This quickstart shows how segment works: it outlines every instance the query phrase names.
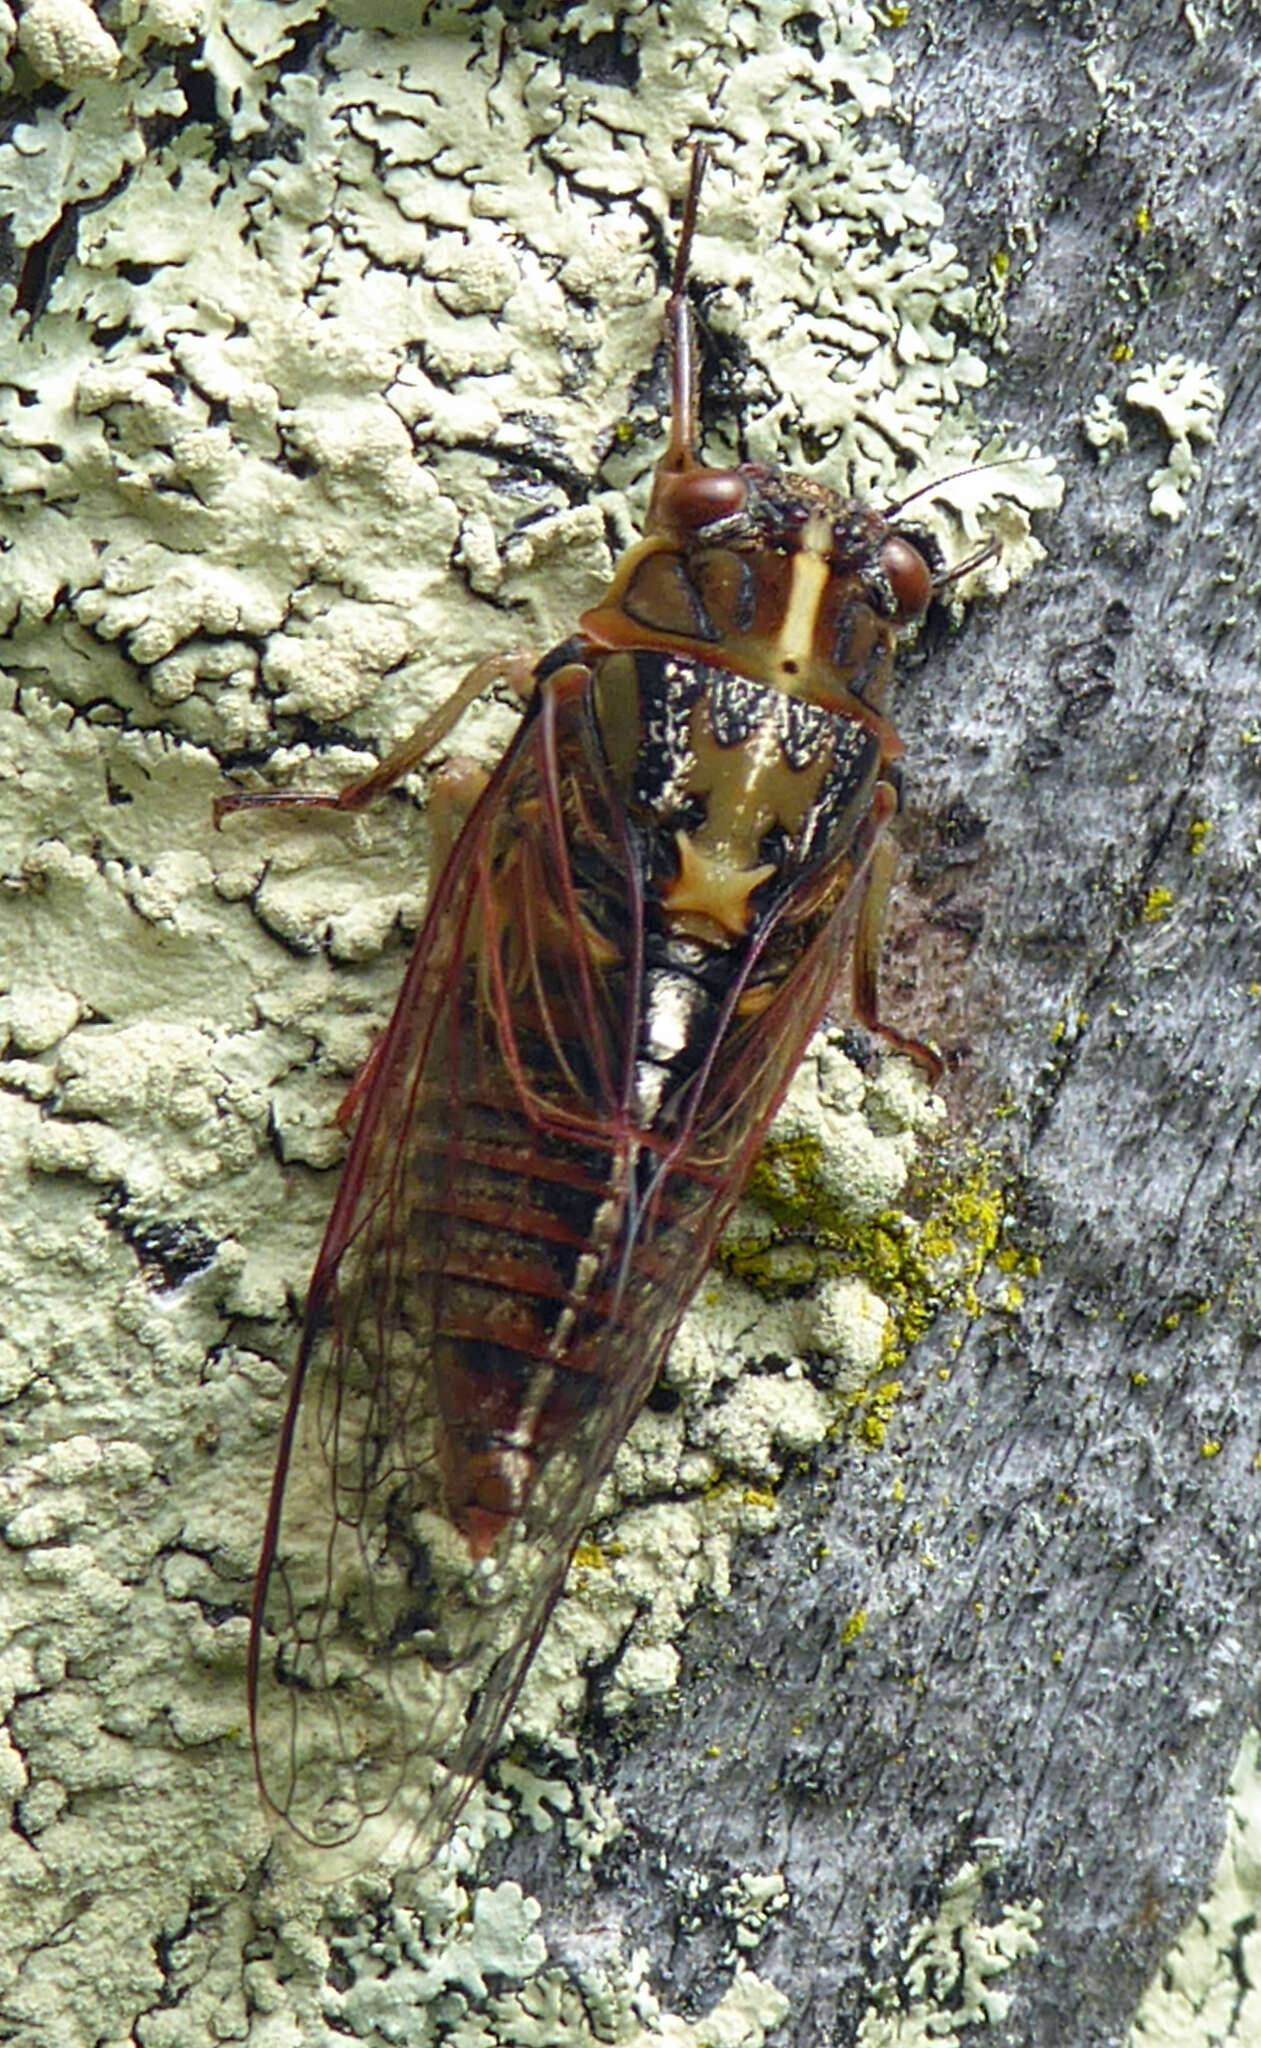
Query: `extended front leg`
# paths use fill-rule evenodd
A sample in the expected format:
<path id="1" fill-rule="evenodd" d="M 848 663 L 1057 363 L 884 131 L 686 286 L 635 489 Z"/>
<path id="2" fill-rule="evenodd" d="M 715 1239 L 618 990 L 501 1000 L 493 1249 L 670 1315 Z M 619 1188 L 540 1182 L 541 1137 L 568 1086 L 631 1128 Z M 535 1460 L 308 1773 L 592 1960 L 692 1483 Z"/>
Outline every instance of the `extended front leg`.
<path id="1" fill-rule="evenodd" d="M 328 809 L 351 813 L 361 811 L 414 770 L 440 745 L 475 699 L 495 683 L 508 683 L 519 695 L 528 696 L 538 658 L 528 650 L 520 650 L 488 657 L 474 665 L 447 698 L 404 743 L 373 769 L 335 792 L 275 791 L 252 793 L 229 793 L 215 800 L 213 813 L 216 829 L 227 815 L 245 809 L 279 808 Z"/>

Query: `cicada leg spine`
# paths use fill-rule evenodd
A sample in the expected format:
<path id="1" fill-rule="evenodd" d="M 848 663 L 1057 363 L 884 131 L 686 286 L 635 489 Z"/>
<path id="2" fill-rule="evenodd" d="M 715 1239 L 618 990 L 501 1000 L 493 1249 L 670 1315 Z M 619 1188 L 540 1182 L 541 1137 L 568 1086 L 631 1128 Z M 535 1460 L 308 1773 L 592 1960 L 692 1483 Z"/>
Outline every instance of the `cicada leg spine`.
<path id="1" fill-rule="evenodd" d="M 282 791 L 232 792 L 215 799 L 212 816 L 217 830 L 227 815 L 247 809 L 324 809 L 353 814 L 363 810 L 416 769 L 440 746 L 475 700 L 495 684 L 506 685 L 520 695 L 527 697 L 533 686 L 537 655 L 529 650 L 519 649 L 483 658 L 468 671 L 443 703 L 396 749 L 370 771 L 332 792 Z"/>

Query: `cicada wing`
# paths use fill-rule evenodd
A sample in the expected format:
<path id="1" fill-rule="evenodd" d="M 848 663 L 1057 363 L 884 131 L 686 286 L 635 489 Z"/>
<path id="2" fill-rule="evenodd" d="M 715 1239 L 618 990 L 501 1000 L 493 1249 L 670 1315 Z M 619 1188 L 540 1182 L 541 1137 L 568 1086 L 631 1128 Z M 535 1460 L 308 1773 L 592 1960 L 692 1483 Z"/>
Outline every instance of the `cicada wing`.
<path id="1" fill-rule="evenodd" d="M 439 881 L 390 1024 L 375 1059 L 310 1290 L 272 1490 L 252 1616 L 248 1690 L 258 1778 L 266 1802 L 301 1838 L 324 1850 L 353 1846 L 356 1862 L 397 1841 L 423 1855 L 441 1840 L 505 1719 L 609 1460 L 657 1365 L 645 1357 L 607 1398 L 589 1345 L 580 1384 L 586 1425 L 553 1446 L 528 1510 L 479 1563 L 451 1519 L 441 1451 L 462 1397 L 443 1380 L 443 1354 L 484 1329 L 512 1364 L 517 1294 L 560 1285 L 543 1252 L 581 1257 L 579 1218 L 597 1206 L 609 1163 L 625 1145 L 618 1117 L 633 1021 L 620 983 L 640 941 L 624 907 L 639 900 L 617 811 L 593 788 L 576 728 L 558 737 L 552 703 L 527 721 L 475 808 Z M 526 1240 L 511 1221 L 533 1185 L 555 1196 L 551 1242 Z M 576 898 L 572 866 L 579 846 L 589 884 L 585 909 Z M 606 904 L 621 923 L 613 934 L 597 928 Z"/>
<path id="2" fill-rule="evenodd" d="M 593 1446 L 577 1442 L 552 1459 L 524 1514 L 508 1525 L 493 1557 L 476 1563 L 438 1504 L 430 1474 L 391 1488 L 387 1500 L 366 1489 L 360 1519 L 352 1520 L 344 1496 L 330 1523 L 327 1445 L 295 1446 L 259 1633 L 260 1661 L 255 1734 L 260 1778 L 269 1804 L 302 1839 L 323 1851 L 344 1852 L 325 1868 L 356 1868 L 380 1853 L 423 1863 L 445 1840 L 502 1730 L 561 1587 L 571 1553 L 589 1518 L 602 1473 L 588 1465 Z M 363 1418 L 342 1398 L 342 1428 L 358 1429 Z M 626 1424 L 608 1425 L 610 1458 Z M 310 1502 L 303 1499 L 307 1474 L 316 1475 Z"/>
<path id="3" fill-rule="evenodd" d="M 603 772 L 583 703 L 581 671 L 573 689 L 545 690 L 473 812 L 441 877 L 369 1081 L 311 1289 L 269 1509 L 251 1627 L 250 1696 L 258 1775 L 267 1802 L 301 1838 L 360 1863 L 385 1848 L 423 1858 L 442 1841 L 509 1715 L 601 1482 L 654 1379 L 768 1123 L 835 982 L 848 895 L 820 922 L 787 983 L 769 1003 L 748 1000 L 763 941 L 757 936 L 725 996 L 715 1032 L 679 1095 L 644 1129 L 633 1111 L 645 992 L 644 885 L 634 836 Z M 453 1446 L 491 1410 L 506 1441 L 511 1403 L 530 1418 L 536 1478 L 484 1556 L 459 1528 Z M 471 1350 L 502 1379 L 461 1368 Z"/>
<path id="4" fill-rule="evenodd" d="M 354 1863 L 386 1849 L 409 1820 L 408 1800 L 422 1800 L 413 1822 L 420 1826 L 426 1792 L 440 1789 L 425 1760 L 440 1750 L 447 1681 L 426 1609 L 435 1605 L 441 1574 L 424 1547 L 427 1456 L 400 1482 L 376 1467 L 374 1380 L 383 1361 L 370 1360 L 336 1320 L 305 1346 L 267 1532 L 257 1587 L 251 1654 L 251 1710 L 258 1777 L 266 1802 L 303 1840 L 325 1851 L 355 1843 Z M 417 1581 L 420 1562 L 429 1568 L 432 1591 Z M 387 1461 L 401 1473 L 404 1458 L 391 1446 Z M 423 1437 L 419 1421 L 411 1435 L 415 1453 Z M 434 1536 L 444 1528 L 434 1513 Z"/>

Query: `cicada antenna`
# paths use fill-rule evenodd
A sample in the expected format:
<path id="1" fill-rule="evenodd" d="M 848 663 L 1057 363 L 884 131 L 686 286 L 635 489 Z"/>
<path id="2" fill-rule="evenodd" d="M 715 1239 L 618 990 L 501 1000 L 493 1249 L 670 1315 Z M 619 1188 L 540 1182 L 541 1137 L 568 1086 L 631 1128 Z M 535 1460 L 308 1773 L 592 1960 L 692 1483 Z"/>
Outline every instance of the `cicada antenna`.
<path id="1" fill-rule="evenodd" d="M 941 488 L 951 482 L 991 470 L 1011 467 L 1011 458 L 970 465 L 941 477 L 934 478 L 918 487 L 900 500 L 884 508 L 883 516 L 890 520 L 895 519 L 907 506 L 919 498 Z"/>
<path id="2" fill-rule="evenodd" d="M 694 333 L 689 301 L 686 294 L 686 281 L 699 205 L 700 188 L 710 155 L 705 145 L 698 141 L 693 146 L 690 174 L 672 272 L 671 291 L 665 310 L 665 332 L 671 370 L 671 425 L 668 445 L 659 467 L 663 471 L 683 471 L 696 466 L 695 452 L 697 389 Z"/>
<path id="3" fill-rule="evenodd" d="M 893 521 L 915 500 L 956 480 L 990 470 L 1010 467 L 1009 461 L 999 460 L 971 465 L 925 483 L 886 509 L 883 516 Z M 991 536 L 976 552 L 933 580 L 933 595 L 937 599 L 951 586 L 1001 554 L 1001 543 L 997 536 Z"/>

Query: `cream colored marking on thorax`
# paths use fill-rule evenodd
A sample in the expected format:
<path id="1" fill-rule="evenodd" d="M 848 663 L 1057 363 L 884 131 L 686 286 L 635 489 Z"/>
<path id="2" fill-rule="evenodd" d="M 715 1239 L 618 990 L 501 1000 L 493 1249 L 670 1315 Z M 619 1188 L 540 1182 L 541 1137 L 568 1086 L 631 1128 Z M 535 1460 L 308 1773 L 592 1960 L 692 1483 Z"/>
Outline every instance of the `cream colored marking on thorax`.
<path id="1" fill-rule="evenodd" d="M 789 592 L 782 622 L 775 643 L 778 664 L 781 670 L 789 663 L 804 669 L 812 656 L 820 607 L 831 575 L 829 560 L 833 537 L 831 522 L 823 513 L 814 513 L 803 528 L 798 552 L 792 557 Z"/>

